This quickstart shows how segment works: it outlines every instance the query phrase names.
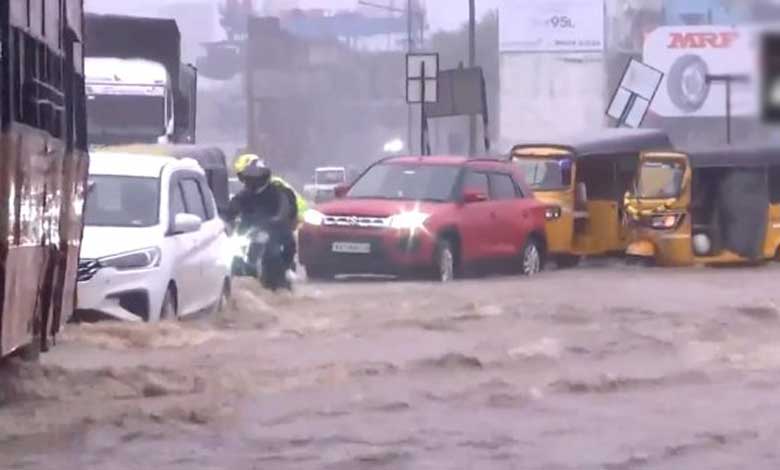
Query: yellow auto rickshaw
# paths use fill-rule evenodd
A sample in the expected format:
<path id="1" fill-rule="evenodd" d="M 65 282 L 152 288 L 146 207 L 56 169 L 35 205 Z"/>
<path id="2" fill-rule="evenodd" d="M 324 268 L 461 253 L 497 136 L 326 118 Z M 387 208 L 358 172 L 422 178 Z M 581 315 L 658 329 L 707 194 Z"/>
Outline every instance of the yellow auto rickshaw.
<path id="1" fill-rule="evenodd" d="M 684 266 L 696 264 L 733 264 L 748 263 L 777 258 L 780 242 L 780 147 L 766 148 L 739 148 L 728 147 L 715 150 L 688 152 L 645 152 L 640 157 L 640 166 L 635 186 L 626 196 L 627 218 L 632 240 L 627 249 L 629 255 L 646 258 L 661 266 Z"/>
<path id="2" fill-rule="evenodd" d="M 520 144 L 512 148 L 510 158 L 521 167 L 538 200 L 551 204 L 546 213 L 546 228 L 549 252 L 560 268 L 576 265 L 582 257 L 615 254 L 624 254 L 629 242 L 628 231 L 623 223 L 624 195 L 635 180 L 640 151 L 671 148 L 671 142 L 665 133 L 655 130 L 605 129 L 590 134 L 587 138 L 571 139 L 564 142 Z"/>

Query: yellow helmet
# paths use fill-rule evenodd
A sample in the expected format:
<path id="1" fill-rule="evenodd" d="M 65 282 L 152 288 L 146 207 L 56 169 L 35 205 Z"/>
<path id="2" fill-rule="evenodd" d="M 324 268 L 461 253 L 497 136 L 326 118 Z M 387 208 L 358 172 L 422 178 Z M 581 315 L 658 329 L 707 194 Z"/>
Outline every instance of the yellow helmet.
<path id="1" fill-rule="evenodd" d="M 236 174 L 240 174 L 246 170 L 246 169 L 252 162 L 261 160 L 259 156 L 254 154 L 243 154 L 236 158 L 234 162 L 234 170 Z"/>

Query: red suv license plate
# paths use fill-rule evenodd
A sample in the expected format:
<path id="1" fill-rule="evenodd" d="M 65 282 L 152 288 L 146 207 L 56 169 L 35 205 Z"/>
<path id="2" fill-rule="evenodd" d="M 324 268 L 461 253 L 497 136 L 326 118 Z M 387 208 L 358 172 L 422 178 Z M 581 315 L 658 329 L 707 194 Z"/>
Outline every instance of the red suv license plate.
<path id="1" fill-rule="evenodd" d="M 360 254 L 371 254 L 371 243 L 341 242 L 333 242 L 331 248 L 333 253 Z"/>

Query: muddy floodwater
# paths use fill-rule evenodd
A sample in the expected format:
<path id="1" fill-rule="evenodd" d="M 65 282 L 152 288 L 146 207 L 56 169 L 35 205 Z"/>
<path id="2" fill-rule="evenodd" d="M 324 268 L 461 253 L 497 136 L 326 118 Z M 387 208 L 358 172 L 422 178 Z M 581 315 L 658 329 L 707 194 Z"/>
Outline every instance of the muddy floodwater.
<path id="1" fill-rule="evenodd" d="M 668 270 L 609 265 L 545 273 L 533 279 L 506 277 L 441 285 L 394 282 L 345 282 L 300 285 L 294 295 L 269 296 L 245 281 L 236 286 L 232 307 L 223 313 L 187 321 L 154 325 L 103 324 L 71 326 L 40 365 L 7 363 L 0 374 L 0 467 L 4 470 L 72 470 L 495 469 L 608 470 L 635 469 L 780 469 L 780 267 Z"/>

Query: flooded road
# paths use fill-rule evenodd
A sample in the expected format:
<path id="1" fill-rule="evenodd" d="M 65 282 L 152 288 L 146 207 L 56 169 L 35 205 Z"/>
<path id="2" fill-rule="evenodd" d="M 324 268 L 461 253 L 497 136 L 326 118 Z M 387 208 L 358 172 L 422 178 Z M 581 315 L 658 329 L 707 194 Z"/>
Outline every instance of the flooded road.
<path id="1" fill-rule="evenodd" d="M 160 325 L 99 324 L 71 327 L 40 366 L 7 364 L 0 382 L 0 459 L 3 469 L 197 470 L 246 469 L 700 469 L 780 469 L 780 340 L 780 268 L 662 270 L 604 266 L 546 273 L 532 280 L 509 277 L 441 285 L 392 282 L 359 282 L 301 285 L 294 296 L 274 296 L 260 292 L 249 282 L 237 287 L 230 311 L 196 320 Z"/>

